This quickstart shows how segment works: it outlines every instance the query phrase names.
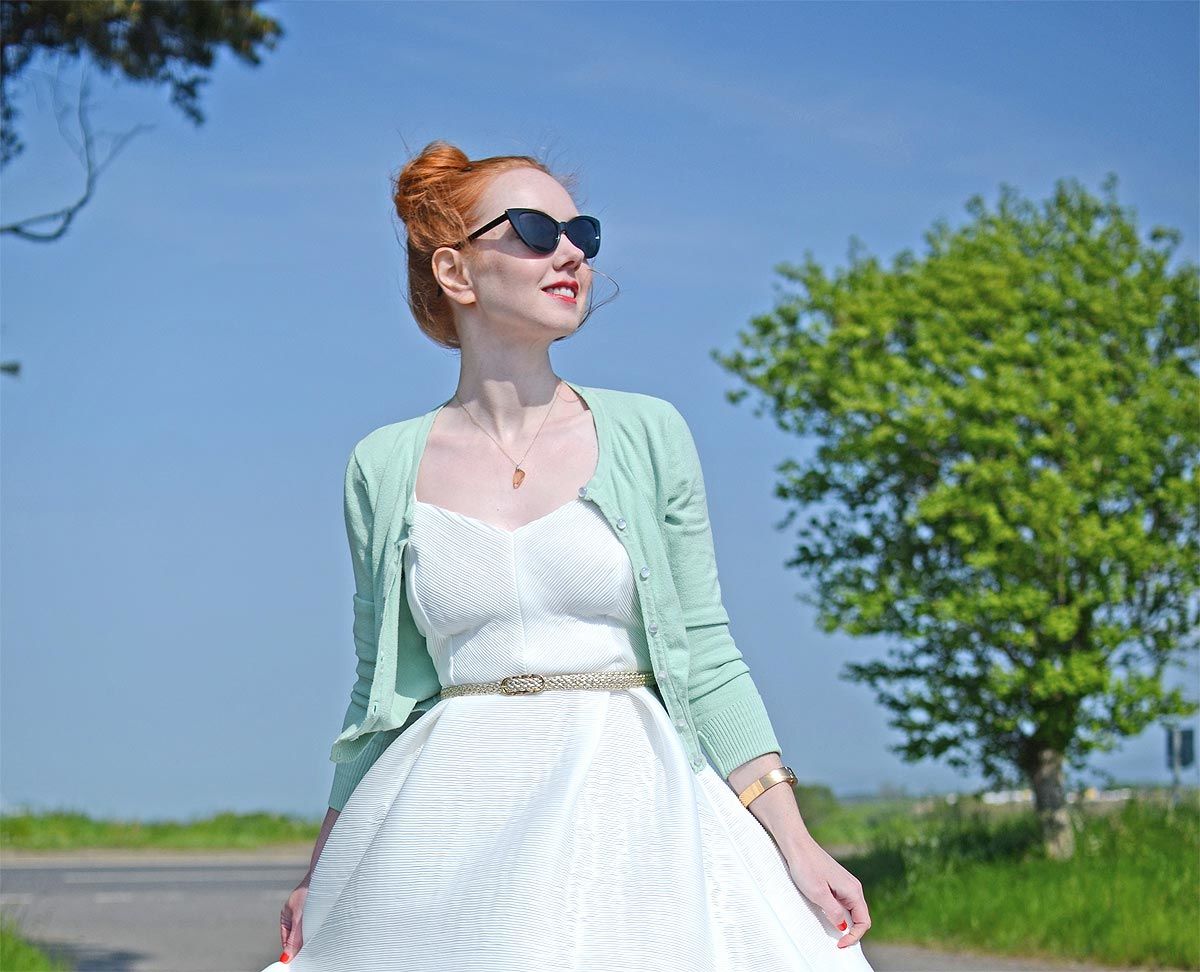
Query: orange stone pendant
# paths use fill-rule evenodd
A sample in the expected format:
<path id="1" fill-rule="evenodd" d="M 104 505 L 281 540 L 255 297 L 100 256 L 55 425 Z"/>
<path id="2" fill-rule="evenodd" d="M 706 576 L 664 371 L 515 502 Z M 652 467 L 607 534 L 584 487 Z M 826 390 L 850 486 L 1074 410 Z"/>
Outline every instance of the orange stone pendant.
<path id="1" fill-rule="evenodd" d="M 517 467 L 513 476 L 513 488 L 515 489 L 520 487 L 525 477 L 525 472 L 518 467 Z"/>

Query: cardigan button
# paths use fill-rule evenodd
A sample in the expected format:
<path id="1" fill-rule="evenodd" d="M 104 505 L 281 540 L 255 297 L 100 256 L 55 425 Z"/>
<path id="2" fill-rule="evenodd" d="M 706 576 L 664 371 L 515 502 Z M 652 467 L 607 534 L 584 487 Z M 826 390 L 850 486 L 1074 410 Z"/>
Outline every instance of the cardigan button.
<path id="1" fill-rule="evenodd" d="M 586 485 L 579 488 L 578 494 L 580 498 L 586 498 L 588 490 Z"/>
<path id="2" fill-rule="evenodd" d="M 626 527 L 626 521 L 623 517 L 619 517 L 616 522 L 616 527 L 620 530 L 624 530 Z"/>
<path id="3" fill-rule="evenodd" d="M 644 580 L 648 578 L 650 574 L 649 566 L 643 565 L 640 569 L 639 573 L 640 577 Z"/>
<path id="4" fill-rule="evenodd" d="M 649 631 L 652 635 L 657 633 L 658 627 L 657 623 L 653 621 L 649 623 L 648 628 Z"/>

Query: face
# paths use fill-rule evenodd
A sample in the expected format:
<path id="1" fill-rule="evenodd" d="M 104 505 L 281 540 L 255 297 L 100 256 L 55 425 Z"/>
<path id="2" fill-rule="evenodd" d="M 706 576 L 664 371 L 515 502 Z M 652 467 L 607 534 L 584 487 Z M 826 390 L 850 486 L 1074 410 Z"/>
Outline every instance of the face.
<path id="1" fill-rule="evenodd" d="M 516 338 L 553 340 L 576 330 L 585 313 L 593 274 L 582 251 L 563 234 L 555 251 L 543 255 L 530 248 L 519 237 L 508 219 L 478 237 L 462 251 L 447 247 L 437 249 L 433 257 L 433 269 L 449 299 L 460 306 L 459 320 L 468 329 L 485 321 L 490 332 Z M 554 178 L 532 167 L 508 171 L 493 178 L 468 226 L 470 233 L 494 219 L 510 207 L 536 208 L 563 222 L 579 214 L 567 190 Z M 564 281 L 578 287 L 574 300 L 549 293 L 545 288 Z"/>

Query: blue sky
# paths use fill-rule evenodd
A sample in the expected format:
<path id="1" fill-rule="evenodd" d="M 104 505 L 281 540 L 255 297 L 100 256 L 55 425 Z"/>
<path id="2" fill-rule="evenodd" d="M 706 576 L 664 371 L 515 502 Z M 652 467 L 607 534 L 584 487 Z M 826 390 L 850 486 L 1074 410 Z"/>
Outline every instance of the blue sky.
<path id="1" fill-rule="evenodd" d="M 704 464 L 722 584 L 735 636 L 757 678 L 790 764 L 802 778 L 850 795 L 888 784 L 921 793 L 976 785 L 939 763 L 905 764 L 887 748 L 898 741 L 868 689 L 839 679 L 842 663 L 882 655 L 888 643 L 822 634 L 796 596 L 807 582 L 784 565 L 794 546 L 772 492 L 777 464 L 810 448 L 723 395 L 739 385 L 708 357 L 772 305 L 780 282 L 773 268 L 810 250 L 829 269 L 844 265 L 851 235 L 887 263 L 941 217 L 958 224 L 972 194 L 994 202 L 1003 181 L 1040 200 L 1060 177 L 1077 176 L 1094 194 L 1110 170 L 1145 232 L 1156 223 L 1182 230 L 1181 258 L 1198 259 L 1197 5 L 1186 3 L 301 3 L 264 4 L 288 33 L 257 70 L 223 54 L 201 100 L 208 122 L 197 130 L 168 104 L 166 90 L 120 84 L 92 70 L 94 125 L 111 133 L 150 123 L 109 165 L 66 238 L 50 246 L 0 239 L 3 358 L 21 361 L 21 377 L 0 376 L 3 439 L 1 803 L 146 818 L 267 809 L 321 815 L 333 768 L 327 757 L 353 683 L 351 575 L 342 519 L 342 476 L 349 449 L 368 430 L 430 409 L 455 388 L 458 359 L 420 334 L 403 301 L 402 227 L 389 208 L 388 180 L 421 145 L 445 137 L 472 155 L 533 154 L 580 178 L 577 206 L 603 220 L 606 243 L 596 265 L 618 280 L 622 293 L 551 354 L 557 373 L 583 384 L 643 391 L 674 401 L 691 423 Z M 80 167 L 53 122 L 47 62 L 18 97 L 26 154 L 3 172 L 3 221 L 55 209 L 80 192 Z M 1124 779 L 1167 780 L 1159 727 L 1094 763 Z M 80 72 L 68 67 L 60 79 L 71 98 Z"/>

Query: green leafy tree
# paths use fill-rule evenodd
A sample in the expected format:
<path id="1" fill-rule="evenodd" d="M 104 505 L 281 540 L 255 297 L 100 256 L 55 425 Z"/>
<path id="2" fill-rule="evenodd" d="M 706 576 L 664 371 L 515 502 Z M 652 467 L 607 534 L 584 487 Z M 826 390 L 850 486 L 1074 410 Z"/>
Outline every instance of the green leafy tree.
<path id="1" fill-rule="evenodd" d="M 939 757 L 960 770 L 976 767 L 994 784 L 1030 783 L 1048 854 L 1070 857 L 1075 839 L 1065 799 L 1065 768 L 1084 769 L 1089 752 L 1108 750 L 1161 718 L 1192 715 L 1198 706 L 1162 679 L 1168 667 L 1182 665 L 1196 648 L 1200 416 L 1198 267 L 1168 267 L 1180 233 L 1156 227 L 1140 242 L 1133 215 L 1116 202 L 1116 175 L 1108 175 L 1101 200 L 1063 179 L 1040 208 L 1004 185 L 994 212 L 976 195 L 966 205 L 972 220 L 956 230 L 939 220 L 926 235 L 927 255 L 903 251 L 887 270 L 852 240 L 849 268 L 829 279 L 808 253 L 803 265 L 780 264 L 776 271 L 802 289 L 781 294 L 773 311 L 753 319 L 736 352 L 712 357 L 763 395 L 780 427 L 818 441 L 811 461 L 782 463 L 776 495 L 794 503 L 781 526 L 807 512 L 791 565 L 814 580 L 813 603 L 823 630 L 894 637 L 886 659 L 847 665 L 843 676 L 871 686 L 905 740 L 892 749 L 909 761 Z M 741 388 L 727 394 L 734 403 L 751 393 Z"/>

